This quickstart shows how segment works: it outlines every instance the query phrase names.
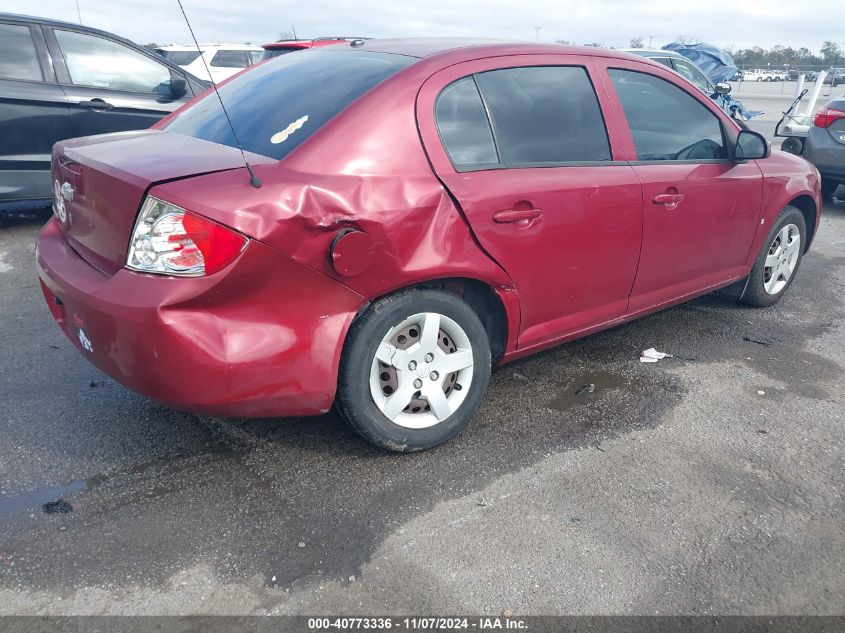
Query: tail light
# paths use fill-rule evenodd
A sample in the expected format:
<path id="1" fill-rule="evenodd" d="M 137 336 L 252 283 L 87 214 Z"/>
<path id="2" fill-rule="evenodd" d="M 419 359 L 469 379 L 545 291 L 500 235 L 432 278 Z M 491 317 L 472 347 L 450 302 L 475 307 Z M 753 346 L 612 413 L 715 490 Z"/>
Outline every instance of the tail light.
<path id="1" fill-rule="evenodd" d="M 833 124 L 836 121 L 845 118 L 845 111 L 838 110 L 831 108 L 825 107 L 817 113 L 814 119 L 814 125 L 820 128 L 826 128 Z"/>
<path id="2" fill-rule="evenodd" d="M 208 219 L 148 195 L 144 202 L 134 228 L 128 252 L 126 267 L 133 270 L 167 275 L 186 276 L 202 276 L 212 274 L 222 269 L 234 260 L 247 244 L 247 238 L 232 230 Z"/>

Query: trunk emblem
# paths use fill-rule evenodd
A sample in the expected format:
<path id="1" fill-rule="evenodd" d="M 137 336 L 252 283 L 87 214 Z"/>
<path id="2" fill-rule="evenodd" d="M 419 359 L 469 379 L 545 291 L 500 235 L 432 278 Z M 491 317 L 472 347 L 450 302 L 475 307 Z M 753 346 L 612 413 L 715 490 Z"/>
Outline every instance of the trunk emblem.
<path id="1" fill-rule="evenodd" d="M 57 178 L 54 182 L 54 210 L 58 218 L 63 222 L 68 222 L 68 216 L 65 203 L 73 200 L 75 191 L 73 187 L 70 183 L 66 182 L 60 185 Z"/>

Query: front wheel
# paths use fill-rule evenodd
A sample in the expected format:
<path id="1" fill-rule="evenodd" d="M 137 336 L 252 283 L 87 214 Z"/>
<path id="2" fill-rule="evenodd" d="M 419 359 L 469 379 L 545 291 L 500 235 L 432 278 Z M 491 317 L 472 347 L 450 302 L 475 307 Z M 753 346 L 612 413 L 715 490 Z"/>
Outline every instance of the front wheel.
<path id="1" fill-rule="evenodd" d="M 371 443 L 394 451 L 409 452 L 427 449 L 442 443 L 459 433 L 476 413 L 485 395 L 491 372 L 491 356 L 487 333 L 475 312 L 457 296 L 445 291 L 429 289 L 410 289 L 373 302 L 353 323 L 341 358 L 337 397 L 339 410 L 355 430 Z"/>
<path id="2" fill-rule="evenodd" d="M 745 303 L 757 307 L 764 307 L 776 303 L 783 295 L 794 279 L 802 259 L 806 240 L 806 226 L 803 214 L 795 207 L 787 206 L 779 216 L 768 236 L 751 272 L 743 299 Z"/>

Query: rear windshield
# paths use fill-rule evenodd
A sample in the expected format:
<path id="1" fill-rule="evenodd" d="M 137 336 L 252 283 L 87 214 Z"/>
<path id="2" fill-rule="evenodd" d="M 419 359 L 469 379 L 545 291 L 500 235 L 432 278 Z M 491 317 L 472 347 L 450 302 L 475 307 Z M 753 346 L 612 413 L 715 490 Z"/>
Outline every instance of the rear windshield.
<path id="1" fill-rule="evenodd" d="M 173 63 L 180 66 L 185 66 L 190 64 L 199 57 L 200 53 L 199 51 L 177 51 L 159 50 L 159 54 Z"/>
<path id="2" fill-rule="evenodd" d="M 220 88 L 219 92 L 241 144 L 245 150 L 276 159 L 282 159 L 354 100 L 390 76 L 418 60 L 407 56 L 359 51 L 351 52 L 309 50 L 293 55 L 285 55 L 257 66 L 245 72 Z M 217 98 L 211 93 L 178 116 L 166 127 L 167 131 L 178 133 L 225 145 L 236 147 L 235 139 Z"/>
<path id="3" fill-rule="evenodd" d="M 293 52 L 307 50 L 307 47 L 281 47 L 279 48 L 275 48 L 265 49 L 263 53 L 263 59 L 269 59 Z"/>

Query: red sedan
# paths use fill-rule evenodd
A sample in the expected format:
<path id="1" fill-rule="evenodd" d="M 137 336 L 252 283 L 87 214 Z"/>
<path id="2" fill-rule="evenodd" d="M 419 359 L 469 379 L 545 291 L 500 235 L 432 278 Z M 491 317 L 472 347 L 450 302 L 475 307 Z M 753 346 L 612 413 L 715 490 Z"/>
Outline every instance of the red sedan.
<path id="1" fill-rule="evenodd" d="M 364 38 L 344 36 L 335 36 L 331 37 L 320 37 L 312 39 L 303 39 L 283 40 L 267 43 L 262 45 L 264 52 L 262 59 L 269 59 L 293 52 L 303 51 L 312 48 L 344 43 L 348 43 L 357 40 L 365 40 L 371 38 Z"/>
<path id="2" fill-rule="evenodd" d="M 601 49 L 435 39 L 352 42 L 279 57 L 221 86 L 229 121 L 214 93 L 193 102 L 151 130 L 67 140 L 54 148 L 55 213 L 38 240 L 37 260 L 44 294 L 57 323 L 86 358 L 126 387 L 174 408 L 232 416 L 291 416 L 323 413 L 335 404 L 365 438 L 390 450 L 411 451 L 431 447 L 462 431 L 485 397 L 491 367 L 719 289 L 754 306 L 771 305 L 788 289 L 820 223 L 819 173 L 801 158 L 770 149 L 763 136 L 742 129 L 693 85 L 656 62 Z"/>

